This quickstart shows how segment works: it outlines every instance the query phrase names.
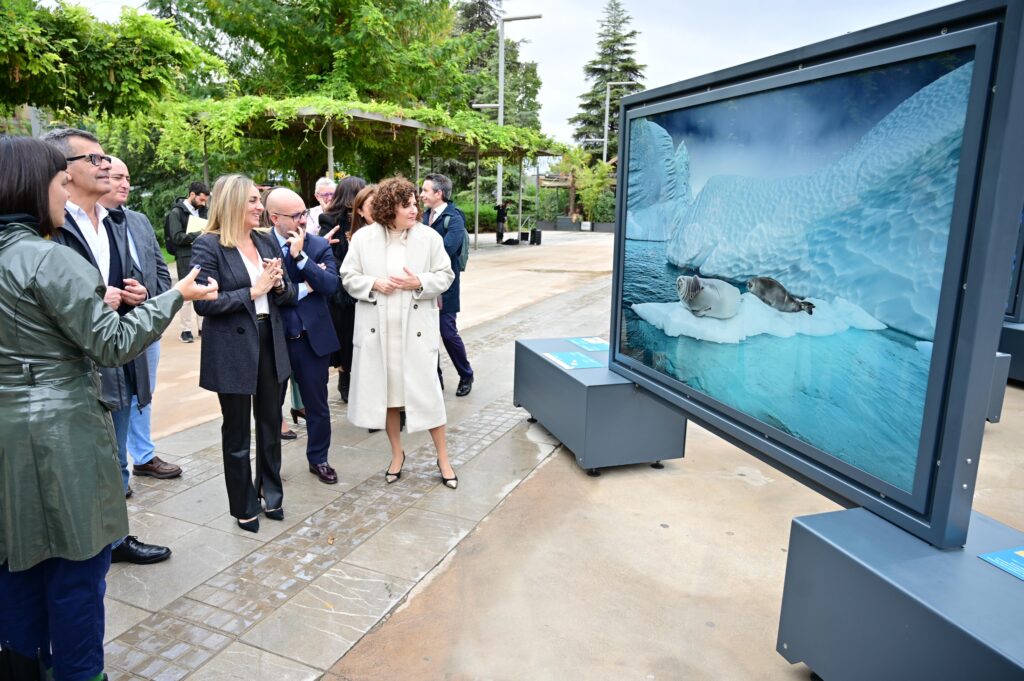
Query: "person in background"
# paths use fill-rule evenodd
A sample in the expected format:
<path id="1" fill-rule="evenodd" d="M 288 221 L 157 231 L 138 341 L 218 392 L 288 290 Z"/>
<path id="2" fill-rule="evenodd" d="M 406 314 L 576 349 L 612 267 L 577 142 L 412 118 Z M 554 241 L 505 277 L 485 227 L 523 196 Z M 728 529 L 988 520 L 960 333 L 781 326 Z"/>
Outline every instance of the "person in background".
<path id="1" fill-rule="evenodd" d="M 421 223 L 414 184 L 398 176 L 381 182 L 373 199 L 373 215 L 378 223 L 357 231 L 341 269 L 343 285 L 356 302 L 352 382 L 348 418 L 355 426 L 386 429 L 391 449 L 391 461 L 384 475 L 388 485 L 400 479 L 405 457 L 400 438 L 400 412 L 405 409 L 409 433 L 429 429 L 437 454 L 437 464 L 443 483 L 454 490 L 459 481 L 448 459 L 445 428 L 446 416 L 444 401 L 436 374 L 439 340 L 438 297 L 450 286 L 455 276 L 441 236 Z"/>
<path id="2" fill-rule="evenodd" d="M 200 282 L 212 277 L 221 285 L 218 300 L 198 302 L 196 308 L 209 330 L 201 344 L 200 387 L 218 394 L 222 415 L 222 449 L 229 510 L 241 529 L 258 533 L 261 509 L 269 519 L 284 520 L 281 474 L 281 389 L 291 372 L 279 306 L 293 304 L 297 289 L 288 279 L 281 262 L 281 251 L 274 237 L 258 230 L 264 209 L 256 184 L 241 174 L 222 175 L 214 185 L 207 229 L 193 244 L 193 264 L 201 269 Z M 256 419 L 255 482 L 250 462 L 250 413 Z"/>
<path id="3" fill-rule="evenodd" d="M 185 300 L 216 298 L 216 281 L 199 287 L 192 271 L 170 291 L 147 300 L 122 317 L 106 303 L 107 285 L 94 265 L 51 238 L 64 224 L 69 162 L 57 147 L 29 137 L 4 137 L 0 139 L 0 442 L 4 443 L 0 480 L 4 492 L 0 517 L 0 679 L 104 679 L 105 578 L 111 561 L 110 544 L 127 533 L 128 521 L 111 420 L 94 380 L 94 364 L 117 366 L 126 363 L 161 335 Z M 104 167 L 108 161 L 87 156 L 70 161 Z"/>
<path id="4" fill-rule="evenodd" d="M 466 236 L 465 217 L 459 209 L 451 203 L 452 184 L 450 179 L 440 174 L 429 174 L 424 180 L 420 196 L 427 210 L 424 216 L 424 223 L 429 225 L 443 238 L 445 249 L 451 261 L 455 276 L 454 281 L 444 293 L 439 317 L 441 337 L 445 348 L 459 376 L 459 383 L 455 393 L 458 398 L 470 394 L 474 381 L 474 374 L 467 355 L 466 349 L 457 327 L 457 315 L 460 310 L 460 270 L 457 262 Z M 443 387 L 440 366 L 437 373 Z"/>
<path id="5" fill-rule="evenodd" d="M 113 222 L 126 228 L 130 259 L 139 272 L 139 280 L 151 298 L 171 289 L 171 277 L 150 221 L 144 214 L 126 208 L 131 188 L 129 170 L 122 160 L 112 157 L 110 175 L 111 191 L 99 199 Z M 151 397 L 143 402 L 137 394 L 133 394 L 129 411 L 129 419 L 125 457 L 121 462 L 124 474 L 127 474 L 127 456 L 130 455 L 134 464 L 131 472 L 136 476 L 146 476 L 162 479 L 176 478 L 183 473 L 179 466 L 164 461 L 155 454 L 155 446 L 151 438 Z M 160 338 L 146 348 L 145 355 L 149 394 L 155 393 L 157 372 L 160 356 Z M 137 366 L 136 371 L 144 369 Z"/>
<path id="6" fill-rule="evenodd" d="M 165 235 L 167 250 L 175 256 L 177 272 L 179 279 L 189 273 L 192 254 L 192 245 L 200 232 L 187 233 L 187 228 L 190 216 L 206 220 L 209 191 L 203 182 L 194 182 L 189 186 L 188 197 L 177 199 L 165 218 Z M 180 315 L 181 328 L 180 341 L 187 343 L 194 343 L 192 305 L 186 302 Z M 197 331 L 201 332 L 201 323 L 197 320 Z"/>
<path id="7" fill-rule="evenodd" d="M 357 195 L 366 187 L 366 181 L 359 177 L 350 176 L 343 179 L 336 188 L 334 196 L 325 213 L 319 217 L 321 232 L 327 235 L 332 246 L 335 262 L 340 264 L 344 259 L 348 251 L 353 219 L 353 205 Z M 331 355 L 331 365 L 338 368 L 338 389 L 341 399 L 347 403 L 349 395 L 352 357 L 352 336 L 354 316 L 354 302 L 341 286 L 329 299 L 330 304 L 329 308 L 334 329 L 340 344 L 338 351 Z"/>
<path id="8" fill-rule="evenodd" d="M 508 205 L 508 201 L 501 201 L 494 206 L 496 213 L 496 237 L 498 245 L 502 243 L 506 222 L 507 224 Z"/>
<path id="9" fill-rule="evenodd" d="M 331 178 L 325 177 L 321 177 L 316 182 L 314 191 L 315 197 L 319 205 L 311 209 L 309 215 L 307 222 L 307 233 L 314 235 L 320 235 L 320 225 L 319 218 L 326 211 L 332 200 L 336 189 L 336 184 Z"/>

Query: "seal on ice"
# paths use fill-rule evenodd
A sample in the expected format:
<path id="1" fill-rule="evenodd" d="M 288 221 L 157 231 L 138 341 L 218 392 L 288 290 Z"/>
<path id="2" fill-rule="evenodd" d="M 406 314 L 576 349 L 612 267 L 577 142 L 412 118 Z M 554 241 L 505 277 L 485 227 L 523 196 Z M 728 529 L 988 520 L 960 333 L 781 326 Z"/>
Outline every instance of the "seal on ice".
<path id="1" fill-rule="evenodd" d="M 799 312 L 806 311 L 809 315 L 813 315 L 814 304 L 799 299 L 789 293 L 781 283 L 769 277 L 755 277 L 747 280 L 747 289 L 767 305 L 782 312 Z"/>
<path id="2" fill-rule="evenodd" d="M 734 286 L 725 281 L 716 279 L 702 279 L 696 275 L 684 275 L 677 278 L 676 287 L 681 303 L 687 307 L 695 316 L 725 319 L 731 318 L 737 314 L 741 298 L 739 290 Z"/>

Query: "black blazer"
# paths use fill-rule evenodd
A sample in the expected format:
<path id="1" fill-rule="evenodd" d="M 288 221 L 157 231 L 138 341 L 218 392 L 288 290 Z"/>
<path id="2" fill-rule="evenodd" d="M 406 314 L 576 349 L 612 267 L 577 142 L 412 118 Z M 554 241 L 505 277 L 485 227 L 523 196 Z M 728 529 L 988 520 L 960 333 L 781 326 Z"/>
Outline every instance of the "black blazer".
<path id="1" fill-rule="evenodd" d="M 259 356 L 259 342 L 254 301 L 250 297 L 251 280 L 238 250 L 221 246 L 218 234 L 204 233 L 192 245 L 192 266 L 202 268 L 198 280 L 204 284 L 210 276 L 218 282 L 219 292 L 216 301 L 194 301 L 195 311 L 204 317 L 199 386 L 218 393 L 255 395 L 256 391 Z M 277 379 L 282 383 L 292 374 L 285 340 L 284 324 L 277 306 L 292 304 L 296 295 L 296 287 L 284 273 L 285 290 L 282 294 L 268 293 Z M 255 230 L 250 233 L 261 257 L 270 258 L 282 257 L 282 252 L 273 236 Z"/>

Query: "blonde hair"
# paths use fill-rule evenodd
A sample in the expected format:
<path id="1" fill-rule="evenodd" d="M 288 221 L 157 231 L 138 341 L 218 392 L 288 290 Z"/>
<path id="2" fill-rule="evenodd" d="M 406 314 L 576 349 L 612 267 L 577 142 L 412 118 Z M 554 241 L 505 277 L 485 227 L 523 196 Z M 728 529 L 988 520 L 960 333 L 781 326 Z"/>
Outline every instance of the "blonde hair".
<path id="1" fill-rule="evenodd" d="M 241 174 L 229 174 L 218 178 L 211 193 L 208 223 L 205 232 L 219 234 L 221 246 L 229 248 L 237 247 L 247 232 L 245 225 L 248 202 L 250 191 L 255 185 L 251 179 Z"/>

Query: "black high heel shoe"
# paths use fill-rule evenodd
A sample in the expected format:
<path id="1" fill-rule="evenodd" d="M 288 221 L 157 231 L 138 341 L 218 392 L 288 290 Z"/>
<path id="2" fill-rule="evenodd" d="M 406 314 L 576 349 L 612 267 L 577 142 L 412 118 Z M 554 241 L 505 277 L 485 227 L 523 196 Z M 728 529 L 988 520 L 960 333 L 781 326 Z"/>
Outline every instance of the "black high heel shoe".
<path id="1" fill-rule="evenodd" d="M 304 408 L 300 409 L 290 408 L 290 413 L 294 424 L 298 425 L 297 424 L 300 418 L 306 421 L 306 414 Z"/>
<path id="2" fill-rule="evenodd" d="M 390 471 L 390 464 L 385 473 L 385 480 L 387 484 L 391 484 L 398 481 L 401 477 L 402 472 L 402 468 L 404 467 L 405 458 L 405 454 L 403 449 L 402 456 L 402 461 L 400 467 L 398 471 L 394 473 Z"/>
<path id="3" fill-rule="evenodd" d="M 259 529 L 259 519 L 260 518 L 256 517 L 248 521 L 243 521 L 240 519 L 236 519 L 236 522 L 239 528 L 250 532 L 257 533 Z"/>
<path id="4" fill-rule="evenodd" d="M 457 489 L 458 483 L 458 478 L 457 474 L 454 474 L 454 468 L 453 471 L 454 478 L 445 478 L 438 459 L 436 462 L 440 475 L 442 481 L 445 486 L 451 489 Z"/>
<path id="5" fill-rule="evenodd" d="M 339 369 L 338 378 L 338 389 L 341 398 L 344 403 L 348 403 L 350 387 L 351 377 L 349 372 L 341 371 Z"/>
<path id="6" fill-rule="evenodd" d="M 266 509 L 263 514 L 269 519 L 280 521 L 284 519 L 283 507 L 275 509 Z"/>

